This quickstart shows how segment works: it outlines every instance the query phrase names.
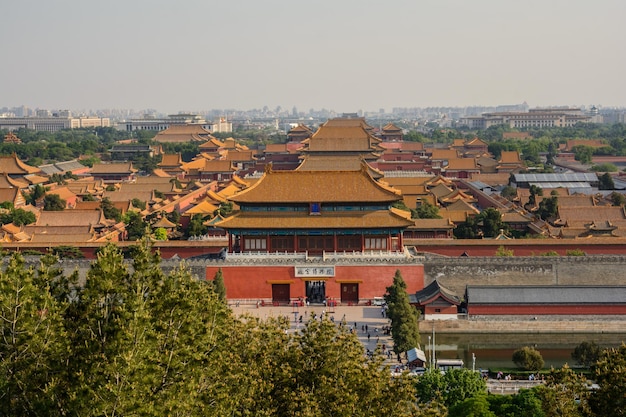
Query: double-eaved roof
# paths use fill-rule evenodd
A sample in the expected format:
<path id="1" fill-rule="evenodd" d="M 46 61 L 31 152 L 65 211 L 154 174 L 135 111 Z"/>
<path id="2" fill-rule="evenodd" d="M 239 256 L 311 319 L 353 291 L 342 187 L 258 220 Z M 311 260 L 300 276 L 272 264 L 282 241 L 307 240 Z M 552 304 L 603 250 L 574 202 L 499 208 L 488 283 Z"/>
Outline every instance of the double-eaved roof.
<path id="1" fill-rule="evenodd" d="M 266 203 L 358 203 L 391 203 L 402 198 L 400 191 L 381 184 L 373 179 L 365 167 L 357 171 L 274 171 L 267 169 L 262 178 L 252 186 L 229 198 L 234 202 L 239 204 Z"/>
<path id="2" fill-rule="evenodd" d="M 183 125 L 171 125 L 166 129 L 157 133 L 153 140 L 160 143 L 177 143 L 200 142 L 204 143 L 213 138 L 208 130 L 205 129 L 202 125 L 196 124 L 187 124 Z"/>
<path id="3" fill-rule="evenodd" d="M 259 212 L 243 211 L 225 219 L 219 226 L 229 229 L 299 229 L 303 230 L 320 229 L 361 229 L 384 228 L 405 228 L 413 223 L 389 210 L 375 210 L 373 211 L 357 211 L 333 212 L 328 215 L 311 215 L 307 212 L 296 211 L 286 212 Z"/>
<path id="4" fill-rule="evenodd" d="M 302 150 L 303 153 L 324 153 L 328 154 L 333 153 L 354 153 L 359 154 L 368 159 L 374 159 L 385 150 L 379 145 L 381 141 L 370 132 L 370 128 L 364 120 L 360 118 L 338 118 L 329 120 L 320 126 L 318 130 L 308 139 L 303 142 L 304 146 Z"/>

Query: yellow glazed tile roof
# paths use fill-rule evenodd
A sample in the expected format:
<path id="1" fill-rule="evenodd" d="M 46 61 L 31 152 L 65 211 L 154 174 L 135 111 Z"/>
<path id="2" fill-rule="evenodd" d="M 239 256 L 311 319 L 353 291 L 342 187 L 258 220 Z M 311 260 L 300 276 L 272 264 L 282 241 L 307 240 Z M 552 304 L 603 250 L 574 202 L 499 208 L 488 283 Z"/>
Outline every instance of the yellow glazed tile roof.
<path id="1" fill-rule="evenodd" d="M 244 203 L 284 203 L 333 202 L 338 203 L 345 202 L 393 202 L 401 199 L 400 191 L 383 185 L 375 181 L 364 169 L 358 171 L 274 171 L 268 170 L 260 180 L 252 186 L 229 199 L 239 204 Z"/>
<path id="2" fill-rule="evenodd" d="M 318 215 L 310 215 L 306 212 L 240 212 L 215 225 L 221 227 L 235 229 L 322 229 L 348 229 L 394 227 L 408 227 L 414 223 L 385 209 L 377 211 L 349 212 L 331 212 Z"/>

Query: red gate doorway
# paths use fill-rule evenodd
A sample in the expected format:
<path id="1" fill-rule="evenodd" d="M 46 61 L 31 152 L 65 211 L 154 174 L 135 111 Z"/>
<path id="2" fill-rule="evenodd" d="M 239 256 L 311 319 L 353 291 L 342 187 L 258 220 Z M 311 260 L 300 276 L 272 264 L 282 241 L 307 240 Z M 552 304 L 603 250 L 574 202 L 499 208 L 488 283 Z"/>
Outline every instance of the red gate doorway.
<path id="1" fill-rule="evenodd" d="M 357 304 L 359 300 L 358 283 L 341 283 L 341 303 L 348 303 Z"/>
<path id="2" fill-rule="evenodd" d="M 290 300 L 290 284 L 272 284 L 272 299 L 273 303 L 284 303 L 289 304 Z"/>

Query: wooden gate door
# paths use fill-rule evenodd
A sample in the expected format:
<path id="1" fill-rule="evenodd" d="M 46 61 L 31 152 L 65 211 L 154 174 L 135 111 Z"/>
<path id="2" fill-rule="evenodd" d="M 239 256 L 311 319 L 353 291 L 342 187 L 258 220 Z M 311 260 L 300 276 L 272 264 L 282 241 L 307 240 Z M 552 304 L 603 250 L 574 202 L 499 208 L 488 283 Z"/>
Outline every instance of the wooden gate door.
<path id="1" fill-rule="evenodd" d="M 359 300 L 358 287 L 358 283 L 341 283 L 341 303 L 352 303 L 356 304 Z"/>
<path id="2" fill-rule="evenodd" d="M 284 303 L 289 304 L 290 300 L 290 284 L 272 284 L 272 299 L 274 303 L 278 302 L 279 303 Z"/>

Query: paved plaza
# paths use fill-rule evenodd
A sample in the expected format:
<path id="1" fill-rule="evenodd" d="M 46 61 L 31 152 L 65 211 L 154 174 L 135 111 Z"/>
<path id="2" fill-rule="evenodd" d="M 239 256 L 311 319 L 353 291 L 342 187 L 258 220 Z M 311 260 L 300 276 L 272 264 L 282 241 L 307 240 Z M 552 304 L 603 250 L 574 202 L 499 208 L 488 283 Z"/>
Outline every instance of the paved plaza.
<path id="1" fill-rule="evenodd" d="M 346 326 L 354 328 L 356 324 L 356 332 L 359 339 L 363 344 L 365 348 L 372 352 L 376 349 L 377 345 L 385 345 L 385 349 L 390 349 L 394 346 L 390 335 L 386 335 L 382 328 L 390 325 L 390 321 L 382 315 L 382 308 L 378 306 L 344 306 L 328 307 L 320 305 L 296 307 L 286 306 L 259 306 L 247 305 L 230 305 L 235 315 L 249 314 L 261 318 L 265 318 L 283 316 L 288 317 L 291 325 L 289 331 L 294 332 L 303 326 L 305 322 L 309 320 L 313 313 L 317 317 L 325 313 L 337 323 L 345 320 Z M 392 359 L 387 361 L 389 365 L 397 363 L 397 358 L 393 354 Z M 301 315 L 304 323 L 298 322 Z"/>

